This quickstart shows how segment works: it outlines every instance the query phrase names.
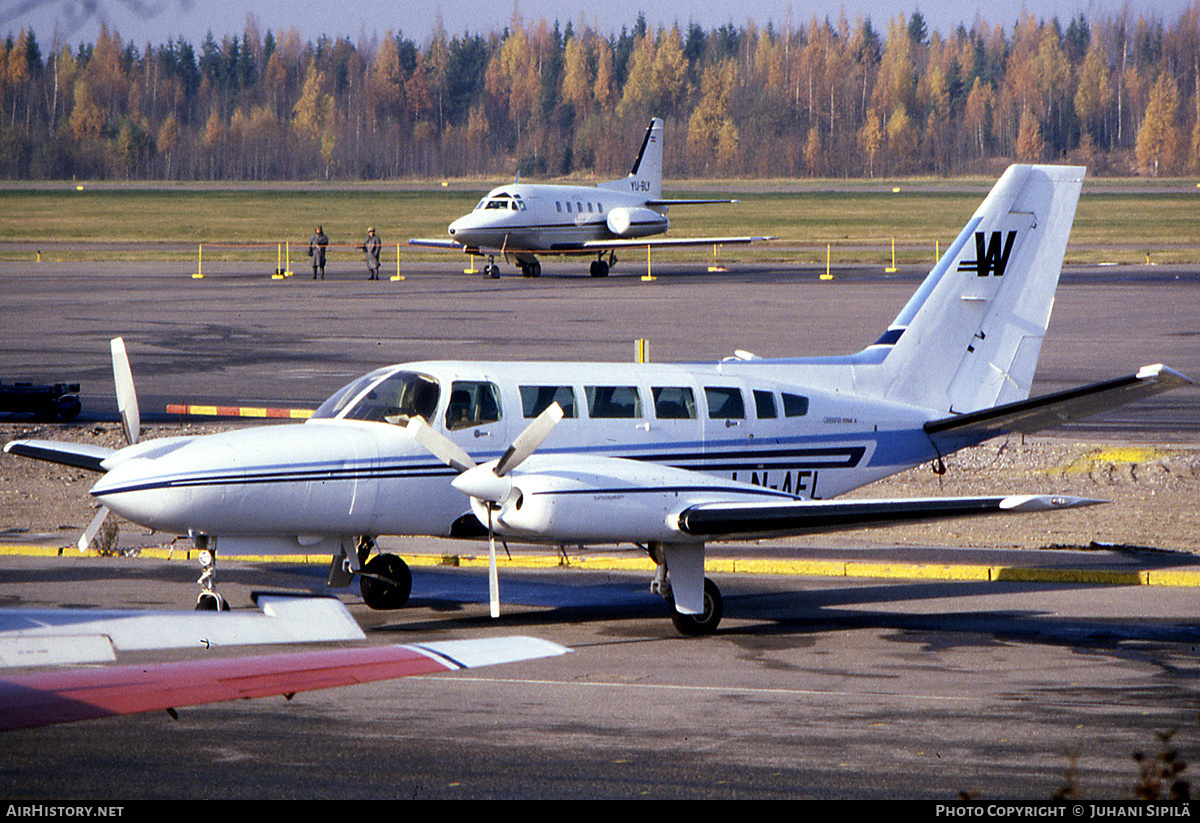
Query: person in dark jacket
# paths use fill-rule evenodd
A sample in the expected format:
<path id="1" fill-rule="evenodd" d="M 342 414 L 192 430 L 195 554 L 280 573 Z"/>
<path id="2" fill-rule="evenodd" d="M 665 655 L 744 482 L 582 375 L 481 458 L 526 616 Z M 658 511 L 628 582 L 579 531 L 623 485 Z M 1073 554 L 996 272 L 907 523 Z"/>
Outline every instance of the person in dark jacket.
<path id="1" fill-rule="evenodd" d="M 326 260 L 326 249 L 329 241 L 321 226 L 318 226 L 309 241 L 308 254 L 311 258 L 314 281 L 318 276 L 318 269 L 320 274 L 320 279 L 325 280 L 324 271 Z"/>
<path id="2" fill-rule="evenodd" d="M 374 226 L 368 228 L 367 236 L 360 248 L 366 254 L 366 263 L 369 274 L 369 280 L 379 280 L 380 258 L 382 244 L 380 239 L 376 233 Z"/>

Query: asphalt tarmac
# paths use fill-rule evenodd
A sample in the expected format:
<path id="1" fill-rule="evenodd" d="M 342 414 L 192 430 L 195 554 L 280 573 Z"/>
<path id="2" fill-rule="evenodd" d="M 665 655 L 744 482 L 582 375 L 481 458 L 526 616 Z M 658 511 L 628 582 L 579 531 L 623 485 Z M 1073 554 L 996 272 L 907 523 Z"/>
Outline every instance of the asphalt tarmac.
<path id="1" fill-rule="evenodd" d="M 1132 799 L 1140 779 L 1133 753 L 1178 748 L 1186 761 L 1198 748 L 1200 606 L 1193 587 L 721 574 L 727 616 L 715 636 L 688 640 L 676 635 L 644 572 L 590 571 L 579 564 L 563 570 L 523 570 L 504 574 L 502 619 L 487 617 L 485 573 L 479 569 L 415 567 L 413 601 L 399 613 L 370 612 L 350 590 L 342 597 L 374 643 L 529 633 L 575 649 L 565 657 L 270 699 L 216 705 L 10 733 L 0 743 L 0 795 L 8 799 L 124 801 L 147 798 L 914 798 L 954 801 L 961 797 L 1045 800 L 1065 788 L 1084 798 Z M 452 265 L 404 267 L 405 281 L 369 282 L 348 264 L 318 282 L 212 267 L 203 281 L 164 264 L 5 265 L 0 378 L 84 382 L 87 414 L 112 414 L 108 337 L 125 335 L 145 414 L 175 402 L 310 406 L 359 373 L 396 360 L 448 358 L 633 359 L 635 338 L 649 338 L 652 360 L 712 359 L 743 349 L 765 356 L 851 352 L 874 340 L 920 281 L 920 272 L 840 271 L 828 282 L 813 268 L 764 267 L 713 275 L 696 266 L 658 267 L 651 283 L 634 266 L 594 282 L 572 262 L 548 265 L 537 281 L 509 276 L 497 282 L 457 273 Z M 1156 361 L 1199 376 L 1196 271 L 1154 269 L 1067 272 L 1046 341 L 1034 393 L 1119 376 Z M 197 567 L 183 560 L 0 557 L 0 604 L 190 609 Z M 1191 388 L 1117 413 L 1092 428 L 1108 436 L 1195 440 L 1200 414 Z M 323 588 L 324 567 L 223 563 L 222 592 L 244 607 L 252 589 Z"/>

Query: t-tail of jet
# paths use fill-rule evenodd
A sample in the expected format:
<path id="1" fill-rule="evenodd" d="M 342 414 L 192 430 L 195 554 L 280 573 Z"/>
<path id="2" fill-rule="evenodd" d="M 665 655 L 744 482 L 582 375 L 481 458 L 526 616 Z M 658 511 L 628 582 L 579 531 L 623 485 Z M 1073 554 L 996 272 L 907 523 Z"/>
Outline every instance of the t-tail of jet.
<path id="1" fill-rule="evenodd" d="M 870 350 L 879 366 L 859 375 L 871 384 L 859 386 L 887 399 L 955 415 L 1028 399 L 1086 169 L 1079 167 L 1013 165 L 1006 171 L 881 339 Z"/>
<path id="2" fill-rule="evenodd" d="M 662 200 L 663 147 L 663 121 L 659 118 L 652 118 L 644 137 L 640 151 L 628 176 L 624 178 L 599 184 L 599 188 L 642 195 L 648 202 Z"/>

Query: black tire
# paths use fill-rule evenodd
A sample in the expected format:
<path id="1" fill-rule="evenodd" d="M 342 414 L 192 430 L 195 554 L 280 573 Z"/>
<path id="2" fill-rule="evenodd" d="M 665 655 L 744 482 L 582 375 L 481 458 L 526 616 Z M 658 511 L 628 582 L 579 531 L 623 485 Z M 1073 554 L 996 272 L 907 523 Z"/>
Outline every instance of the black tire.
<path id="1" fill-rule="evenodd" d="M 365 604 L 373 610 L 392 610 L 402 608 L 406 603 L 411 592 L 412 579 L 410 569 L 402 559 L 392 554 L 380 554 L 373 558 L 363 566 L 360 582 L 360 591 Z"/>
<path id="2" fill-rule="evenodd" d="M 673 596 L 667 599 L 672 623 L 680 634 L 688 637 L 703 636 L 714 633 L 723 615 L 723 601 L 718 586 L 706 577 L 704 583 L 704 612 L 698 615 L 682 614 L 676 610 Z"/>

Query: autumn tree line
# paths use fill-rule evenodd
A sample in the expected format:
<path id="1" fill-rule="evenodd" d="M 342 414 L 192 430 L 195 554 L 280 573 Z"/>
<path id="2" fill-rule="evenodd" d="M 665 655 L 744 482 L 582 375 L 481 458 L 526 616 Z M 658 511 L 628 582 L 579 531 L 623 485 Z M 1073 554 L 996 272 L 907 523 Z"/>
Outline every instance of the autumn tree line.
<path id="1" fill-rule="evenodd" d="M 0 176 L 11 179 L 83 179 L 244 180 L 594 174 L 601 177 L 624 174 L 651 115 L 666 120 L 666 172 L 672 177 L 777 177 L 948 174 L 989 169 L 999 160 L 1083 162 L 1097 173 L 1167 175 L 1200 173 L 1200 0 L 1173 21 L 1118 13 L 1060 21 L 1025 17 L 1008 29 L 979 22 L 946 35 L 929 29 L 920 13 L 893 18 L 881 32 L 870 19 L 811 20 L 807 25 L 649 27 L 643 15 L 617 35 L 516 18 L 500 32 L 449 36 L 439 25 L 422 44 L 393 31 L 355 42 L 343 37 L 305 41 L 297 30 L 262 33 L 252 16 L 241 34 L 156 45 L 133 43 L 104 28 L 94 43 L 45 47 L 31 30 L 9 35 L 0 47 Z"/>

